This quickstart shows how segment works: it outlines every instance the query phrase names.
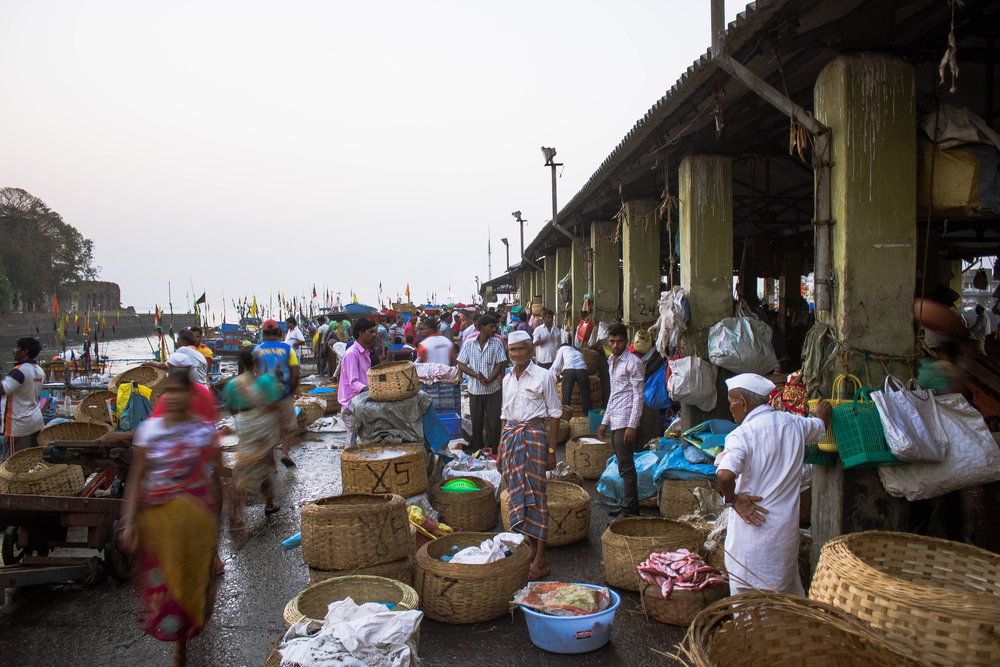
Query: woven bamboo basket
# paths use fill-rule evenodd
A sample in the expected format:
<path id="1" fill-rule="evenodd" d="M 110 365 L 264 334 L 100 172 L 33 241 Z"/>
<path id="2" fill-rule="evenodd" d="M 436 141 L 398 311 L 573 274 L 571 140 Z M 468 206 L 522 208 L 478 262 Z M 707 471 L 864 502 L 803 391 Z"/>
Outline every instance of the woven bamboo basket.
<path id="1" fill-rule="evenodd" d="M 281 662 L 281 656 L 277 648 L 277 643 L 271 645 L 270 649 L 267 655 L 265 663 L 265 667 L 282 667 Z"/>
<path id="2" fill-rule="evenodd" d="M 126 370 L 114 377 L 108 385 L 108 390 L 117 395 L 117 388 L 121 383 L 136 382 L 141 385 L 151 388 L 164 380 L 167 374 L 162 369 L 150 366 L 138 366 Z"/>
<path id="3" fill-rule="evenodd" d="M 404 498 L 391 494 L 374 495 L 362 494 L 350 494 L 319 499 L 306 504 L 301 508 L 301 532 L 302 558 L 308 566 L 324 570 L 338 570 L 368 567 L 401 559 L 414 552 Z"/>
<path id="4" fill-rule="evenodd" d="M 969 545 L 905 533 L 870 531 L 839 536 L 823 546 L 809 594 L 810 598 L 831 604 L 854 615 L 900 645 L 915 659 L 938 665 L 1000 665 L 1000 640 L 996 631 L 1000 625 L 1000 556 Z"/>
<path id="5" fill-rule="evenodd" d="M 327 613 L 329 604 L 350 597 L 357 605 L 369 602 L 389 603 L 395 605 L 394 610 L 411 610 L 419 608 L 419 597 L 413 588 L 394 579 L 368 575 L 355 575 L 332 578 L 310 586 L 289 601 L 284 609 L 283 616 L 286 628 L 295 623 L 314 620 L 322 621 Z"/>
<path id="6" fill-rule="evenodd" d="M 306 427 L 314 422 L 323 416 L 325 409 L 325 403 L 321 406 L 317 401 L 300 399 L 295 401 L 294 405 L 300 408 L 299 419 L 304 421 Z"/>
<path id="7" fill-rule="evenodd" d="M 572 406 L 566 405 L 562 405 L 562 413 L 560 419 L 567 422 L 575 416 L 575 410 Z"/>
<path id="8" fill-rule="evenodd" d="M 431 505 L 440 512 L 442 521 L 456 530 L 473 531 L 487 531 L 493 529 L 497 522 L 497 501 L 494 487 L 490 482 L 476 477 L 462 477 L 478 486 L 478 491 L 456 493 L 444 491 L 440 488 L 448 479 L 432 486 L 430 492 Z"/>
<path id="9" fill-rule="evenodd" d="M 496 619 L 509 613 L 509 603 L 515 592 L 527 585 L 531 551 L 527 543 L 522 543 L 511 556 L 492 563 L 482 564 L 453 564 L 440 561 L 440 557 L 451 552 L 453 545 L 462 548 L 477 545 L 495 535 L 490 533 L 463 532 L 444 536 L 425 544 L 417 553 L 414 586 L 422 601 L 422 609 L 427 617 L 442 622 L 456 624 L 474 623 Z"/>
<path id="10" fill-rule="evenodd" d="M 761 665 L 772 667 L 799 667 L 803 665 L 833 665 L 848 667 L 876 667 L 915 666 L 922 663 L 908 658 L 899 648 L 849 614 L 835 607 L 800 597 L 771 593 L 746 593 L 714 602 L 695 617 L 678 649 L 680 662 L 693 667 L 755 667 Z"/>
<path id="11" fill-rule="evenodd" d="M 591 514 L 590 495 L 578 485 L 563 481 L 549 480 L 546 484 L 546 494 L 549 517 L 547 547 L 555 547 L 573 543 L 585 538 L 589 531 Z M 509 492 L 505 489 L 500 496 L 502 522 L 505 530 L 510 530 L 509 505 Z"/>
<path id="12" fill-rule="evenodd" d="M 414 363 L 407 361 L 383 363 L 369 369 L 367 375 L 369 392 L 373 401 L 387 402 L 403 400 L 415 395 L 421 390 Z"/>
<path id="13" fill-rule="evenodd" d="M 314 383 L 299 383 L 296 388 L 295 393 L 298 395 L 307 395 L 311 391 L 319 387 L 319 385 Z"/>
<path id="14" fill-rule="evenodd" d="M 658 506 L 662 516 L 669 519 L 675 519 L 697 510 L 699 503 L 692 491 L 696 488 L 711 488 L 710 482 L 703 480 L 663 480 L 658 492 Z"/>
<path id="15" fill-rule="evenodd" d="M 361 444 L 344 450 L 341 456 L 341 470 L 344 493 L 394 493 L 406 498 L 426 491 L 428 482 L 423 445 L 409 443 L 382 443 L 378 444 Z M 386 451 L 404 452 L 389 458 L 366 458 Z"/>
<path id="16" fill-rule="evenodd" d="M 557 440 L 560 445 L 568 441 L 570 429 L 569 422 L 564 420 L 560 420 L 558 429 Z"/>
<path id="17" fill-rule="evenodd" d="M 84 422 L 88 421 L 105 422 L 110 423 L 110 413 L 107 401 L 116 399 L 117 394 L 107 390 L 97 390 L 89 393 L 84 397 L 74 411 L 74 420 Z"/>
<path id="18" fill-rule="evenodd" d="M 687 523 L 656 517 L 625 517 L 613 521 L 602 535 L 602 564 L 605 581 L 614 587 L 639 592 L 645 584 L 635 569 L 654 552 L 675 551 L 682 548 L 701 553 L 704 536 L 701 531 Z"/>
<path id="19" fill-rule="evenodd" d="M 84 474 L 80 465 L 50 464 L 41 459 L 45 447 L 33 447 L 15 453 L 0 464 L 0 492 L 14 494 L 61 496 L 77 496 L 84 487 Z"/>
<path id="20" fill-rule="evenodd" d="M 580 438 L 599 439 L 596 434 L 583 434 L 568 441 L 566 445 L 566 461 L 572 471 L 580 475 L 585 479 L 599 479 L 606 467 L 608 459 L 614 455 L 614 449 L 608 437 L 603 438 L 601 444 L 580 442 Z"/>
<path id="21" fill-rule="evenodd" d="M 590 390 L 592 406 L 601 407 L 602 401 L 602 390 L 599 376 L 595 375 L 590 375 Z M 584 419 L 588 416 L 582 412 L 582 402 L 579 387 L 575 385 L 571 397 L 570 407 L 574 410 L 574 414 L 582 414 Z M 558 395 L 562 398 L 562 381 L 557 381 L 557 388 Z"/>
<path id="22" fill-rule="evenodd" d="M 587 417 L 575 417 L 569 420 L 568 435 L 568 439 L 571 440 L 578 438 L 586 434 L 589 430 L 589 423 Z"/>
<path id="23" fill-rule="evenodd" d="M 396 580 L 408 585 L 412 585 L 414 569 L 414 559 L 412 555 L 408 555 L 402 559 L 369 567 L 365 567 L 346 570 L 322 570 L 309 567 L 310 585 L 336 577 L 356 575 L 369 575 L 383 577 Z"/>
<path id="24" fill-rule="evenodd" d="M 599 375 L 599 366 L 602 360 L 602 355 L 597 351 L 589 349 L 580 350 L 585 362 L 588 375 Z"/>
<path id="25" fill-rule="evenodd" d="M 103 422 L 73 421 L 68 421 L 47 425 L 38 433 L 38 446 L 43 447 L 57 441 L 96 441 L 112 430 L 111 425 Z"/>
<path id="26" fill-rule="evenodd" d="M 643 582 L 642 595 L 643 608 L 646 615 L 661 623 L 680 626 L 688 626 L 698 614 L 709 605 L 729 595 L 729 583 L 720 583 L 707 586 L 703 589 L 690 590 L 686 589 L 674 589 L 669 598 L 663 598 L 660 587 Z"/>

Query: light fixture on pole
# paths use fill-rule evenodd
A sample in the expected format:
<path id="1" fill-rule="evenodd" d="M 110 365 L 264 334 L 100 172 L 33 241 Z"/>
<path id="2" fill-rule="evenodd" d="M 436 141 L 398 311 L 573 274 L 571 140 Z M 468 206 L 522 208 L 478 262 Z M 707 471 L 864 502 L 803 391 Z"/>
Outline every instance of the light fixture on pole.
<path id="1" fill-rule="evenodd" d="M 506 265 L 508 272 L 510 268 L 509 257 L 509 245 L 508 238 L 505 237 L 500 239 L 504 245 L 506 250 Z"/>
<path id="2" fill-rule="evenodd" d="M 552 197 L 552 227 L 558 227 L 557 218 L 557 177 L 556 168 L 564 165 L 553 160 L 556 155 L 556 149 L 552 147 L 546 147 L 542 146 L 541 150 L 545 159 L 545 166 L 552 168 L 551 169 Z"/>
<path id="3" fill-rule="evenodd" d="M 523 264 L 524 258 L 524 225 L 527 221 L 522 218 L 521 211 L 513 211 L 512 215 L 519 224 L 520 228 L 520 248 L 521 260 Z"/>

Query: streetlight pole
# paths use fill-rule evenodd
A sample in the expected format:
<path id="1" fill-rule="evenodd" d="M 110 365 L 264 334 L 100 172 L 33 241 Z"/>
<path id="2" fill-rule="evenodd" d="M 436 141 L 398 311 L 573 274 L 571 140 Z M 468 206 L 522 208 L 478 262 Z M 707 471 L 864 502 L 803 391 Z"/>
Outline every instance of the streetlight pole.
<path id="1" fill-rule="evenodd" d="M 521 211 L 513 211 L 512 215 L 519 224 L 520 230 L 520 250 L 521 260 L 523 263 L 524 257 L 524 223 L 528 222 L 522 218 Z"/>
<path id="2" fill-rule="evenodd" d="M 556 154 L 556 149 L 551 147 L 543 147 L 541 148 L 545 161 L 545 166 L 551 167 L 552 210 L 552 226 L 558 229 L 557 212 L 557 175 L 556 171 L 557 167 L 562 166 L 562 163 L 557 163 L 553 160 Z"/>
<path id="3" fill-rule="evenodd" d="M 500 239 L 504 245 L 506 250 L 506 267 L 509 272 L 510 267 L 509 258 L 509 245 L 508 238 L 505 237 Z"/>

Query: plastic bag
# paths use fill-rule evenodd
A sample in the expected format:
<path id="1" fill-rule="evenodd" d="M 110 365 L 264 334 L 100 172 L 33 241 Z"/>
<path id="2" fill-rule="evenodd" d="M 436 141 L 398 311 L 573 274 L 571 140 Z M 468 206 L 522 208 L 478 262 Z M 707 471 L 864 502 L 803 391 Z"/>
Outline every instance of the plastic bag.
<path id="1" fill-rule="evenodd" d="M 879 468 L 879 474 L 883 485 L 887 492 L 898 497 L 905 497 L 911 501 L 932 498 L 960 489 L 981 485 L 1000 480 L 1000 454 L 995 437 L 988 429 L 981 415 L 959 394 L 949 394 L 936 397 L 935 402 L 942 426 L 949 440 L 945 459 L 939 463 L 914 463 L 904 466 Z"/>
<path id="2" fill-rule="evenodd" d="M 663 364 L 659 369 L 646 379 L 644 387 L 644 400 L 646 405 L 651 408 L 657 410 L 671 407 L 672 403 L 667 390 L 667 372 L 669 368 L 669 364 Z"/>
<path id="3" fill-rule="evenodd" d="M 664 479 L 679 480 L 716 480 L 716 468 L 714 464 L 694 464 L 687 461 L 683 452 L 684 447 L 681 441 L 664 438 L 659 441 L 660 462 L 653 475 L 654 485 L 659 485 Z"/>
<path id="4" fill-rule="evenodd" d="M 640 453 L 635 453 L 633 458 L 637 477 L 637 496 L 639 500 L 653 497 L 657 491 L 654 475 L 666 453 L 658 451 L 645 451 Z M 616 456 L 612 456 L 608 461 L 605 469 L 597 483 L 597 491 L 610 500 L 613 506 L 621 506 L 623 499 L 623 481 L 619 471 Z"/>
<path id="5" fill-rule="evenodd" d="M 717 400 L 716 379 L 716 370 L 714 366 L 696 356 L 691 356 L 669 360 L 670 375 L 667 381 L 667 388 L 671 399 L 676 402 L 692 405 L 706 412 L 710 411 L 715 408 Z"/>
<path id="6" fill-rule="evenodd" d="M 559 616 L 576 616 L 593 614 L 608 608 L 611 602 L 608 587 L 597 589 L 580 584 L 551 582 L 532 582 L 514 594 L 511 604 L 524 606 L 541 613 Z"/>
<path id="7" fill-rule="evenodd" d="M 126 432 L 135 430 L 153 411 L 153 407 L 150 401 L 152 391 L 148 388 L 135 382 L 131 382 L 118 386 L 117 405 L 118 422 L 116 430 Z"/>
<path id="8" fill-rule="evenodd" d="M 668 350 L 680 346 L 684 338 L 690 318 L 690 313 L 686 306 L 687 300 L 683 288 L 676 286 L 669 291 L 662 293 L 659 303 L 659 318 L 650 331 L 656 331 L 655 347 L 664 357 L 668 356 Z"/>
<path id="9" fill-rule="evenodd" d="M 924 388 L 907 389 L 899 379 L 890 376 L 885 379 L 884 391 L 871 393 L 871 399 L 875 404 L 883 425 L 886 441 L 893 454 L 902 461 L 915 462 L 942 462 L 947 454 L 948 438 L 942 427 L 933 392 Z"/>
<path id="10" fill-rule="evenodd" d="M 771 327 L 766 323 L 758 319 L 749 317 L 735 317 L 723 319 L 710 328 L 708 341 L 709 358 L 712 363 L 735 373 L 757 373 L 763 375 L 771 373 L 778 364 L 771 340 L 772 334 Z"/>

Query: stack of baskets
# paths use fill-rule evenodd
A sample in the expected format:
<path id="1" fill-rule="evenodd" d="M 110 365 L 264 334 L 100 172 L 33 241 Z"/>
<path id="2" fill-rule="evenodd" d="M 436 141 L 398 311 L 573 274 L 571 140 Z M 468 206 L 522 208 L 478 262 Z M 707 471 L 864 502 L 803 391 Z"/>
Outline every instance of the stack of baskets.
<path id="1" fill-rule="evenodd" d="M 592 406 L 601 407 L 602 403 L 602 392 L 600 379 L 598 375 L 594 374 L 589 376 L 591 401 Z M 573 386 L 570 405 L 576 412 L 586 418 L 586 414 L 583 410 L 582 401 L 578 384 Z M 562 397 L 562 381 L 557 381 L 557 388 L 558 395 Z"/>
<path id="2" fill-rule="evenodd" d="M 344 493 L 367 493 L 371 494 L 394 493 L 406 498 L 422 493 L 427 490 L 428 482 L 423 446 L 410 443 L 379 443 L 377 444 L 361 444 L 345 449 L 341 456 L 341 470 Z"/>
<path id="3" fill-rule="evenodd" d="M 420 385 L 414 363 L 407 361 L 383 363 L 369 369 L 367 375 L 369 393 L 372 400 L 382 402 L 400 401 L 416 395 L 420 390 Z"/>
<path id="4" fill-rule="evenodd" d="M 540 294 L 532 298 L 531 307 L 531 316 L 538 317 L 542 315 L 542 310 L 544 309 L 543 302 L 543 298 Z"/>
<path id="5" fill-rule="evenodd" d="M 589 494 L 581 487 L 570 482 L 550 480 L 546 482 L 546 495 L 549 518 L 547 547 L 560 546 L 573 543 L 585 538 L 589 532 L 591 511 Z M 509 511 L 509 492 L 505 489 L 500 496 L 502 522 L 505 530 L 511 530 Z"/>
<path id="6" fill-rule="evenodd" d="M 108 385 L 108 390 L 117 396 L 119 385 L 126 383 L 133 382 L 151 389 L 150 401 L 154 408 L 164 392 L 164 380 L 167 374 L 162 369 L 151 366 L 138 366 L 126 370 L 114 377 Z"/>
<path id="7" fill-rule="evenodd" d="M 97 390 L 86 394 L 76 408 L 74 414 L 74 420 L 84 422 L 102 422 L 111 423 L 111 408 L 108 401 L 114 402 L 118 395 L 108 390 Z"/>
<path id="8" fill-rule="evenodd" d="M 614 449 L 608 437 L 600 438 L 595 434 L 585 434 L 569 440 L 566 446 L 566 461 L 572 471 L 578 474 L 585 479 L 599 479 L 605 469 L 608 459 L 614 455 Z"/>
<path id="9" fill-rule="evenodd" d="M 679 646 L 679 660 L 693 667 L 748 667 L 756 665 L 836 665 L 850 667 L 876 667 L 913 666 L 924 663 L 909 658 L 896 646 L 864 624 L 838 608 L 799 597 L 770 593 L 749 593 L 716 602 L 703 610 L 694 618 L 683 641 Z"/>
<path id="10" fill-rule="evenodd" d="M 407 515 L 404 499 L 396 494 L 349 494 L 315 500 L 303 506 L 301 510 L 301 542 L 303 559 L 308 566 L 312 583 L 339 576 L 359 574 L 379 575 L 409 584 L 412 580 L 415 545 Z"/>
<path id="11" fill-rule="evenodd" d="M 1000 640 L 996 634 L 1000 623 L 1000 556 L 970 545 L 905 533 L 870 531 L 839 536 L 823 546 L 809 594 L 811 599 L 827 603 L 852 614 L 898 645 L 915 660 L 937 665 L 1000 665 Z"/>
<path id="12" fill-rule="evenodd" d="M 433 486 L 429 494 L 431 505 L 441 514 L 441 521 L 458 531 L 488 531 L 495 527 L 497 520 L 497 501 L 494 487 L 490 482 L 476 477 L 461 477 L 476 485 L 477 491 L 453 492 L 442 490 L 443 481 Z"/>
<path id="13" fill-rule="evenodd" d="M 463 532 L 444 536 L 425 544 L 417 553 L 414 585 L 422 601 L 422 610 L 427 617 L 441 622 L 459 624 L 489 621 L 505 615 L 510 611 L 509 602 L 515 593 L 528 583 L 531 550 L 526 542 L 522 543 L 512 555 L 492 563 L 480 564 L 456 564 L 440 561 L 441 556 L 451 553 L 453 547 L 463 548 L 477 545 L 495 536 L 488 533 Z"/>
<path id="14" fill-rule="evenodd" d="M 82 468 L 78 465 L 56 464 L 48 464 L 41 458 L 45 447 L 33 447 L 15 453 L 0 464 L 0 492 L 14 494 L 60 496 L 76 496 L 83 489 L 85 480 Z"/>
<path id="15" fill-rule="evenodd" d="M 336 576 L 335 577 L 312 584 L 289 601 L 284 609 L 283 616 L 286 629 L 295 623 L 315 620 L 320 622 L 325 618 L 330 603 L 350 597 L 357 604 L 375 602 L 390 605 L 393 611 L 415 610 L 419 608 L 419 597 L 414 589 L 409 585 L 394 579 L 369 575 Z M 419 637 L 414 637 L 414 644 Z"/>

